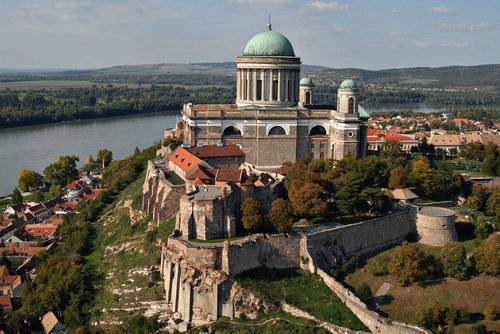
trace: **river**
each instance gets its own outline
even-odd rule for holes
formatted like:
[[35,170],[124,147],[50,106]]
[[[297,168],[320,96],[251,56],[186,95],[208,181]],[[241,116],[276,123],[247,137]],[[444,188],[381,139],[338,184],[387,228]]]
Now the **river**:
[[[114,158],[120,158],[132,154],[136,146],[142,149],[147,147],[160,140],[163,134],[163,129],[173,127],[178,116],[169,112],[164,113],[144,114],[102,119],[77,121],[7,129],[0,129],[0,196],[10,193],[17,183],[17,171],[22,168],[31,168],[41,173],[45,167],[52,162],[59,156],[65,154],[76,154],[81,158],[80,167],[85,156],[93,154],[100,149],[106,148],[112,151]],[[438,108],[420,105],[400,105],[396,106],[379,106],[367,108],[369,112],[409,110],[427,112],[445,111],[447,108]]]
[[7,129],[0,129],[0,196],[10,193],[17,184],[17,171],[22,168],[31,168],[41,173],[45,167],[63,154],[77,154],[80,158],[80,165],[82,165],[84,157],[90,154],[94,155],[99,149],[106,148],[113,152],[113,158],[120,158],[132,154],[137,146],[142,149],[150,146],[161,139],[164,129],[175,126],[177,116],[171,112],[165,113],[144,114],[91,120],[85,120]]

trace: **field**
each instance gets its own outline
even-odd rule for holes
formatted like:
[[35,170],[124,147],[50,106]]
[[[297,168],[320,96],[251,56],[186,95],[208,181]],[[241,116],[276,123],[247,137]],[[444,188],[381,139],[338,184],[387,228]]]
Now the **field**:
[[160,250],[158,238],[169,234],[173,226],[171,221],[162,225],[161,228],[149,226],[150,217],[140,210],[142,199],[142,184],[144,180],[144,175],[127,187],[120,195],[105,211],[101,218],[96,224],[96,235],[94,241],[94,251],[88,258],[90,269],[95,270],[100,278],[96,285],[98,290],[95,298],[94,315],[94,320],[109,323],[116,321],[122,321],[132,314],[138,313],[152,315],[155,308],[162,306],[164,290],[158,268],[160,257]]
[[363,324],[322,281],[318,276],[308,274],[297,269],[282,270],[256,269],[243,274],[236,279],[246,288],[257,293],[267,300],[274,301],[283,301],[301,309],[311,314],[321,320],[329,322],[339,326],[350,328],[354,330],[367,330]]
[[[493,330],[500,330],[500,321],[485,321],[481,314],[485,306],[493,301],[500,301],[500,278],[488,276],[478,276],[468,280],[461,281],[451,278],[416,284],[406,287],[400,286],[392,276],[372,274],[378,263],[385,261],[397,249],[393,248],[368,258],[363,267],[359,268],[345,279],[345,283],[355,289],[364,283],[369,285],[374,296],[383,283],[389,283],[391,286],[379,308],[380,313],[392,319],[413,323],[415,322],[414,313],[422,307],[432,306],[438,303],[445,305],[453,305],[462,307],[473,314],[470,324],[462,324],[454,328],[456,333],[471,333],[473,324],[484,324]],[[469,253],[477,244],[472,239],[462,242]],[[418,245],[430,254],[437,255],[440,248]]]
[[146,84],[142,85],[131,83],[94,83],[90,81],[86,80],[36,80],[34,81],[4,82],[0,82],[0,90],[10,89],[17,91],[40,90],[44,89],[51,90],[65,89],[78,88],[89,88],[94,85],[98,87],[106,87],[111,84],[115,87],[140,88],[138,87],[149,87],[150,85]]

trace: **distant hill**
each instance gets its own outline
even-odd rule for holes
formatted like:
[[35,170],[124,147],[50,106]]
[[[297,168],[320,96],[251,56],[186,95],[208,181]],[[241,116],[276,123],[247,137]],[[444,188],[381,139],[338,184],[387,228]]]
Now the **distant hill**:
[[[346,78],[354,78],[367,89],[417,89],[444,90],[460,92],[465,90],[470,91],[478,90],[489,94],[500,95],[500,64],[495,64],[471,66],[423,67],[377,70],[368,70],[353,68],[336,69],[323,66],[302,64],[302,74],[312,77],[317,86],[336,86]],[[0,81],[6,82],[19,81],[28,81],[49,79],[54,80],[86,80],[100,83],[171,84],[191,86],[234,86],[234,80],[236,64],[232,62],[203,62],[186,64],[174,63],[114,66],[95,70],[14,70],[0,69]]]
[[373,71],[353,68],[339,69],[326,69],[318,72],[308,73],[320,84],[338,84],[343,79],[347,77],[357,79],[363,84],[368,85],[381,85],[394,88],[410,87],[419,88],[466,88],[487,90],[500,92],[500,64],[493,64],[489,65],[465,66],[452,66],[432,68],[430,67],[423,67],[381,70]]

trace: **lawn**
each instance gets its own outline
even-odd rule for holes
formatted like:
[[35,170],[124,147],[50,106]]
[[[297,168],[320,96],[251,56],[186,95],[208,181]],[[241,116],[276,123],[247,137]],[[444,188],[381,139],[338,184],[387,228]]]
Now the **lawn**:
[[94,270],[100,278],[96,283],[97,289],[93,314],[93,320],[99,320],[107,322],[122,321],[126,319],[135,312],[144,313],[148,308],[150,303],[161,303],[164,298],[164,289],[158,269],[160,257],[160,245],[157,239],[170,234],[173,228],[172,220],[158,227],[151,226],[149,215],[141,210],[143,175],[127,187],[117,198],[114,203],[107,207],[99,220],[95,225],[96,234],[93,241],[94,251],[87,257],[89,270]]
[[267,300],[279,302],[283,301],[301,309],[313,315],[319,319],[350,329],[368,331],[364,325],[323,282],[318,276],[303,272],[298,269],[274,270],[262,268],[247,272],[237,277],[237,280],[246,288],[257,293]]
[[[345,280],[345,284],[355,289],[365,283],[369,285],[374,295],[384,282],[391,282],[395,285],[387,292],[388,298],[379,307],[380,313],[393,319],[411,323],[415,323],[415,312],[423,307],[432,306],[438,303],[445,305],[453,305],[465,308],[469,312],[473,313],[472,322],[488,325],[488,329],[500,330],[500,321],[492,322],[484,321],[481,313],[486,305],[491,302],[500,300],[500,278],[488,276],[478,276],[468,280],[461,281],[451,278],[440,279],[430,282],[415,284],[407,287],[403,287],[397,284],[395,279],[387,274],[376,274],[384,261],[395,252],[397,248],[392,248],[381,252],[367,259],[363,266],[347,276]],[[455,328],[455,333],[471,333],[473,324],[463,324]],[[461,241],[469,252],[480,243],[476,239]],[[428,253],[438,256],[440,248],[416,244]]]
[[[211,333],[217,334],[228,333],[251,334],[295,333],[297,334],[301,333],[324,334],[330,333],[312,321],[295,317],[287,313],[270,311],[267,314],[259,313],[256,319],[221,319],[210,325]],[[190,330],[189,333],[207,333],[207,326],[201,326]]]

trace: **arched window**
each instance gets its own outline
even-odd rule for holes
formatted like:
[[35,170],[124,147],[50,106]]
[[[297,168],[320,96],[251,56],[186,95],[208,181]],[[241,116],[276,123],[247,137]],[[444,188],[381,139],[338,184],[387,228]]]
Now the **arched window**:
[[309,135],[311,136],[326,135],[327,133],[325,128],[321,125],[317,125],[312,128],[311,129]]
[[354,99],[352,96],[350,99],[349,97],[348,104],[348,113],[354,113]]
[[311,94],[309,91],[305,93],[305,104],[311,104]]
[[269,130],[268,134],[269,136],[273,136],[286,135],[286,132],[284,128],[280,126],[274,126]]
[[223,133],[223,137],[228,137],[241,136],[241,131],[237,128],[234,126],[228,126],[228,127],[224,129]]

